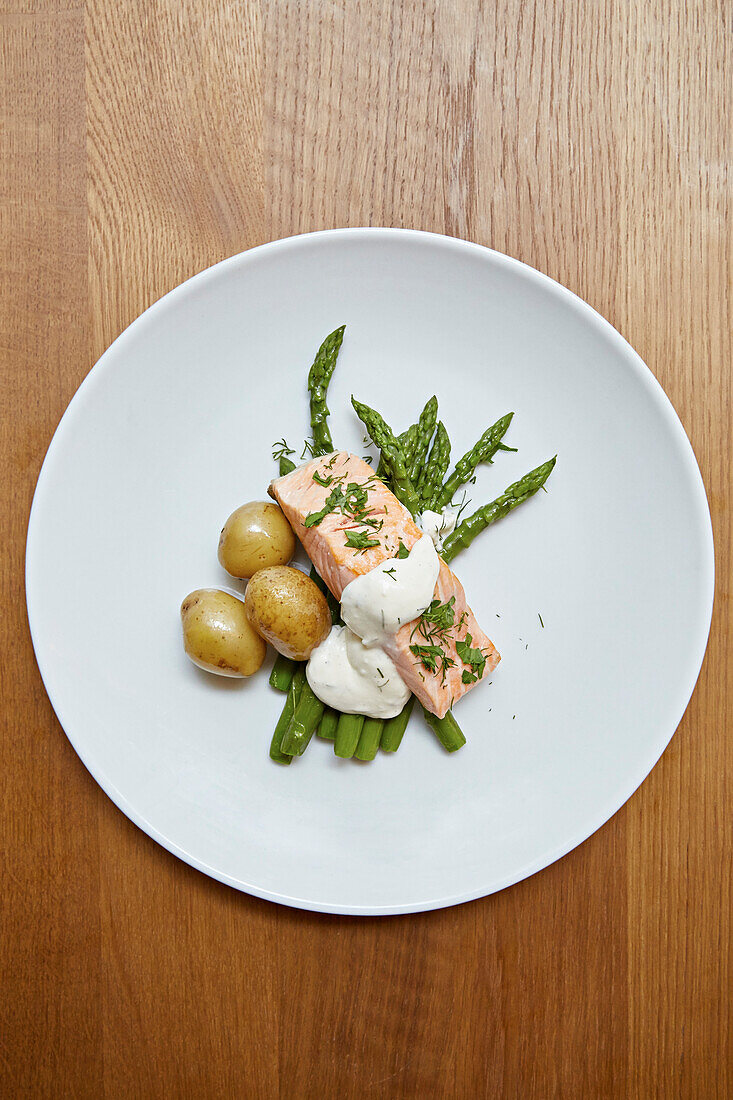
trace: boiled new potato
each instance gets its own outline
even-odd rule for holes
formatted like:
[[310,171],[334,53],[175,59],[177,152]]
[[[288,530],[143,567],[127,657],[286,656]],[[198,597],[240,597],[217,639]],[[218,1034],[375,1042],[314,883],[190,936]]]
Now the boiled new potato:
[[287,520],[277,504],[270,502],[253,501],[243,505],[234,511],[226,522],[220,536],[218,554],[220,563],[227,572],[238,578],[251,578],[257,570],[272,566],[288,564],[295,550],[295,536]]
[[182,602],[181,613],[185,652],[198,667],[216,674],[229,677],[249,677],[261,667],[266,653],[266,644],[249,623],[244,603],[228,593],[215,589],[200,589],[190,593]]
[[299,660],[306,660],[314,649],[324,640],[332,625],[330,611],[325,597],[313,581],[299,570],[286,566],[275,566],[258,571],[250,580],[245,594],[245,608],[251,624],[257,632],[285,656]]

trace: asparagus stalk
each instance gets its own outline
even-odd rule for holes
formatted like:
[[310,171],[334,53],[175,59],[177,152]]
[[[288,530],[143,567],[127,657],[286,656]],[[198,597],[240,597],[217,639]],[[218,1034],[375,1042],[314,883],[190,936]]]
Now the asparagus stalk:
[[297,662],[280,654],[278,654],[273,665],[269,679],[270,686],[276,690],[282,692],[287,692],[292,681]]
[[325,740],[335,741],[337,727],[340,716],[339,712],[327,706],[324,710],[320,723],[316,732],[317,736]]
[[407,470],[403,451],[392,430],[380,414],[352,396],[352,404],[359,418],[363,423],[371,439],[382,453],[395,494],[414,516],[419,507],[419,500]]
[[503,494],[492,502],[484,506],[462,522],[444,541],[442,556],[446,562],[450,562],[460,550],[466,549],[486,527],[507,515],[513,509],[528,499],[544,486],[556,463],[556,456],[531,471],[518,481],[507,488]]
[[[402,449],[404,454],[406,467],[408,467],[410,462],[410,456],[413,454],[417,435],[417,423],[415,423],[397,437],[397,442]],[[389,479],[389,472],[385,458],[380,452],[379,462],[377,469],[377,476],[384,480]]]
[[282,737],[280,747],[281,752],[291,756],[302,755],[307,747],[322,717],[325,708],[323,703],[313,692],[305,678],[298,698],[291,721]]
[[366,717],[364,722],[357,746],[354,754],[359,760],[366,761],[370,761],[374,759],[376,755],[380,744],[382,731],[384,723],[381,719]]
[[397,716],[386,721],[383,726],[380,745],[384,752],[394,752],[399,748],[407,726],[414,705],[415,697],[413,694]]
[[323,341],[308,374],[308,388],[310,395],[310,414],[314,455],[326,455],[334,449],[328,422],[329,410],[326,403],[328,387],[335,368],[338,355],[342,344],[345,326],[340,326]]
[[334,747],[335,755],[342,758],[352,758],[358,745],[365,719],[363,715],[347,714],[340,714]]
[[505,449],[502,440],[508,429],[514,414],[510,412],[498,420],[488,428],[477,442],[456,464],[455,468],[443,486],[434,503],[435,509],[439,510],[449,503],[458,489],[472,477],[477,467],[483,463],[490,463],[498,449]]
[[272,737],[269,753],[272,760],[279,763],[287,765],[291,764],[292,756],[282,752],[281,743],[293,717],[302,685],[305,679],[304,666],[300,666],[291,680],[283,709]]
[[458,751],[467,741],[450,710],[442,719],[428,711],[423,706],[423,713],[427,723],[436,735],[446,751],[451,752]]
[[417,422],[409,426],[407,430],[398,436],[398,443],[402,448],[408,472],[411,466],[417,441],[418,427]]
[[421,499],[422,509],[430,508],[434,497],[440,490],[450,459],[451,446],[449,436],[442,421],[438,423],[434,441],[418,485],[418,493]]
[[433,396],[428,401],[420,414],[414,435],[414,442],[409,441],[403,445],[410,478],[414,485],[423,468],[436,427],[438,404],[437,398]]

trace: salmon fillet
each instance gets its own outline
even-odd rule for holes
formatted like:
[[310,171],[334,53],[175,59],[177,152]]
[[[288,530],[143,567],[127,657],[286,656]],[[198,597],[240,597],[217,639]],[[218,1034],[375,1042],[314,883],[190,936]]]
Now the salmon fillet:
[[[309,462],[273,482],[270,489],[317,570],[334,596],[339,600],[346,585],[397,554],[401,543],[409,551],[423,534],[408,511],[362,458],[347,452],[336,452]],[[487,679],[501,658],[488,636],[482,631],[466,601],[462,585],[442,559],[433,599],[451,606],[454,620],[450,628],[428,622],[423,617],[403,626],[384,646],[407,686],[428,710],[442,718],[454,703],[482,679]]]

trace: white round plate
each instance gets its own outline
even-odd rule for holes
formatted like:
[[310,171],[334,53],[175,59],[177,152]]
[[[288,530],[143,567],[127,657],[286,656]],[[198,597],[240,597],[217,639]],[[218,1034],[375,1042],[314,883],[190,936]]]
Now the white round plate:
[[[58,427],[39,477],[27,537],[27,599],[33,640],[44,683],[64,729],[86,767],[125,814],[166,848],[211,876],[244,891],[293,906],[349,914],[387,914],[433,909],[486,895],[524,878],[562,856],[606,822],[649,773],[676,729],[693,689],[707,642],[713,594],[713,547],[707,499],[692,450],[672,406],[648,369],[614,329],[572,293],[521,263],[476,245],[430,234],[388,229],[355,229],[305,235],[256,248],[204,271],[156,303],[118,338],[82,383]],[[271,444],[282,437],[299,444],[308,429],[306,373],[322,337],[343,322],[348,327],[329,398],[335,444],[364,453],[363,432],[349,405],[351,393],[376,406],[401,431],[434,392],[458,456],[503,412],[516,411],[507,441],[519,449],[482,468],[470,494],[478,506],[555,452],[560,457],[547,489],[483,535],[452,564],[480,621],[504,656],[498,670],[456,707],[468,745],[450,756],[414,716],[399,752],[366,765],[336,759],[327,743],[314,739],[306,755],[287,769],[270,762],[267,747],[284,698],[268,687],[266,669],[247,682],[216,679],[192,667],[182,652],[178,607],[194,587],[238,584],[220,570],[216,555],[219,530],[229,513],[246,499],[263,498],[275,470]]]

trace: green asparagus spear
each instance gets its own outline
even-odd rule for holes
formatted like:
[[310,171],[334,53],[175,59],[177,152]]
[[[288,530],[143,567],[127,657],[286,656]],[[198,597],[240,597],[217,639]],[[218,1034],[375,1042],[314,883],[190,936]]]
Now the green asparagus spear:
[[383,727],[380,744],[383,751],[388,752],[394,752],[399,748],[407,726],[414,705],[415,697],[411,696],[401,712],[397,716],[386,721]]
[[497,450],[503,449],[502,440],[510,424],[514,414],[509,412],[488,428],[477,442],[456,464],[455,468],[443,486],[435,501],[435,509],[439,510],[449,503],[458,489],[472,477],[477,467],[483,463],[490,463]]
[[408,474],[402,449],[392,430],[379,413],[352,397],[352,404],[357,414],[364,424],[371,439],[381,451],[385,461],[395,494],[414,516],[420,505],[417,494]]
[[287,692],[294,675],[297,662],[280,654],[278,654],[272,668],[269,680],[270,684],[276,691]]
[[320,721],[324,711],[324,704],[313,692],[308,683],[304,680],[301,689],[299,698],[289,725],[282,738],[280,748],[283,753],[291,756],[302,755],[307,747]]
[[436,735],[447,752],[457,751],[465,744],[466,740],[451,711],[447,712],[444,718],[440,719],[423,707],[423,712],[427,723]]
[[[417,441],[418,423],[416,422],[397,437],[397,441],[403,451],[406,468],[409,468],[414,454],[414,449]],[[388,479],[389,473],[386,461],[380,453],[380,458],[377,470],[377,475],[384,480]]]
[[317,353],[308,375],[308,388],[310,395],[310,412],[314,455],[325,455],[334,450],[328,422],[329,410],[326,403],[327,391],[336,363],[344,335],[345,326],[341,326],[325,338]]
[[282,712],[272,737],[269,753],[272,760],[279,763],[287,765],[291,763],[292,757],[282,752],[281,745],[283,737],[291,722],[305,677],[304,665],[300,665],[292,678]]
[[372,761],[376,756],[380,743],[383,726],[383,720],[367,717],[364,722],[357,746],[354,754],[359,760],[366,761]]
[[323,714],[317,730],[317,736],[323,739],[331,741],[335,741],[337,727],[340,715],[339,712],[329,707],[325,707]]
[[438,404],[437,398],[433,395],[424,407],[417,422],[414,445],[408,449],[405,445],[405,454],[410,478],[414,485],[423,468],[436,427]]
[[481,531],[497,520],[506,516],[509,512],[529,498],[542,488],[552,472],[556,462],[556,456],[550,460],[531,471],[518,481],[507,488],[499,498],[481,508],[461,523],[444,541],[442,556],[446,562],[450,562],[460,550],[467,548]]
[[405,463],[408,470],[412,463],[414,456],[414,451],[417,443],[418,429],[417,421],[398,437],[398,443],[402,448],[405,459]]
[[424,465],[417,491],[421,499],[422,509],[431,508],[433,498],[440,490],[450,459],[451,446],[449,437],[442,420],[438,425],[429,457]]
[[352,758],[358,745],[365,719],[363,715],[347,714],[340,714],[334,747],[335,755],[342,758]]

